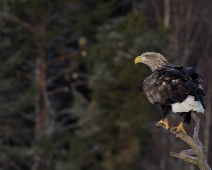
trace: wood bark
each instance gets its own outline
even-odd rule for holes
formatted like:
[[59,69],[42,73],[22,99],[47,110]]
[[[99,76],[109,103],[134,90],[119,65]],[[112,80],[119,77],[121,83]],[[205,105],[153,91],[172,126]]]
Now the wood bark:
[[37,115],[36,128],[36,139],[39,139],[43,132],[44,132],[46,124],[46,120],[47,104],[46,85],[46,73],[45,54],[45,46],[43,42],[38,45],[38,51],[39,55],[37,59],[37,67],[36,71],[37,83],[37,94],[36,111]]
[[[171,152],[170,153],[171,156],[181,159],[188,163],[197,165],[198,166],[200,170],[211,170],[205,158],[203,151],[203,146],[199,139],[198,138],[199,129],[200,125],[200,120],[196,114],[192,113],[192,117],[196,123],[194,129],[193,139],[189,136],[186,134],[182,132],[178,132],[176,135],[175,129],[174,127],[170,127],[169,131],[174,134],[181,139],[187,143],[192,149],[184,150],[179,153]],[[161,127],[165,128],[162,124]]]

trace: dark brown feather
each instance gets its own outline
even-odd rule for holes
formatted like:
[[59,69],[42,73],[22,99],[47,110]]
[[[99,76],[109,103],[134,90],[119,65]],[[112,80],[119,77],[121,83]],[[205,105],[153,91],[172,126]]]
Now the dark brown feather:
[[[205,101],[204,97],[205,95],[204,90],[200,87],[202,87],[202,82],[200,77],[196,71],[196,70],[190,67],[180,67],[172,65],[168,65],[168,66],[161,67],[153,71],[151,75],[144,80],[144,82],[143,87],[148,99],[152,104],[157,103],[163,105],[168,106],[171,104],[184,101],[187,97],[189,95],[198,96],[202,96],[200,97],[199,97],[201,100],[202,106],[203,104],[205,108]],[[198,97],[195,98],[198,100]]]

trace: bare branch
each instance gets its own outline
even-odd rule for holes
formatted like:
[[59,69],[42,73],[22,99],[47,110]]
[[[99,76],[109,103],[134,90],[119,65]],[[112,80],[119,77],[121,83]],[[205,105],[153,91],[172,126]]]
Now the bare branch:
[[200,125],[200,120],[196,114],[193,114],[191,115],[192,117],[195,121],[196,122],[196,126],[194,127],[194,131],[193,138],[195,142],[200,148],[202,150],[203,150],[203,146],[201,142],[198,138],[199,129]]
[[11,21],[15,22],[26,28],[30,31],[34,33],[36,32],[36,29],[28,23],[22,20],[15,16],[4,12],[0,12],[0,15]]
[[56,88],[50,91],[48,91],[48,96],[55,95],[55,94],[60,92],[63,91],[67,91],[70,89],[66,86],[63,86]]
[[[174,134],[178,137],[180,138],[188,144],[192,149],[186,150],[184,150],[179,153],[170,152],[170,155],[177,158],[184,160],[186,162],[197,165],[200,169],[201,170],[211,170],[205,158],[203,151],[203,146],[199,139],[198,138],[199,129],[200,125],[200,120],[196,114],[192,113],[192,115],[191,115],[195,122],[196,123],[194,129],[193,140],[191,137],[184,133],[182,131],[176,134],[175,128],[174,127],[170,127],[169,131]],[[166,127],[162,125],[160,126],[166,129]]]
[[70,72],[71,70],[72,69],[69,68],[65,69],[59,72],[53,76],[47,79],[46,82],[48,84],[49,84],[56,79],[63,75],[67,72]]
[[186,154],[186,150],[184,151],[182,151],[179,153],[170,152],[170,156],[176,157],[177,158],[182,159],[187,162],[193,164],[197,165],[197,161],[198,162],[196,157],[192,157]]
[[27,73],[22,71],[16,71],[16,74],[24,77],[28,79],[29,79],[34,82],[35,81],[34,77]]

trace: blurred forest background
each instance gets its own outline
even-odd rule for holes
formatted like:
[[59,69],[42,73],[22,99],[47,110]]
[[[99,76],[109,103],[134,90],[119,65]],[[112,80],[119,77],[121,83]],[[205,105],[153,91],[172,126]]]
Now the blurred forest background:
[[[148,102],[142,90],[142,84],[145,77],[152,72],[146,65],[134,65],[133,59],[142,53],[149,51],[160,52],[176,65],[185,65],[195,67],[203,78],[207,97],[207,109],[205,115],[201,115],[201,130],[200,137],[204,144],[206,158],[212,168],[211,119],[212,82],[211,78],[212,68],[212,0],[90,0],[0,0],[0,7],[0,160],[0,170],[171,170],[193,170],[197,168],[182,161],[169,156],[169,151],[180,151],[188,146],[163,129],[159,129],[154,125],[161,117],[159,109]],[[173,114],[169,114],[174,126],[181,120]],[[192,135],[193,124],[184,128]]]

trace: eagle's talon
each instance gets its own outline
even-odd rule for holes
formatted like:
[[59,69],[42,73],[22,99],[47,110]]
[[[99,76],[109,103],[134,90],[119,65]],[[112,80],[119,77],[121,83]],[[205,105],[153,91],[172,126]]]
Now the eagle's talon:
[[183,134],[187,134],[183,127],[183,122],[179,122],[181,123],[176,127],[173,127],[173,130],[176,136],[179,132],[185,133]]
[[167,120],[167,118],[166,118],[164,119],[163,119],[156,123],[157,128],[158,127],[162,127],[161,126],[168,130],[170,130],[170,128],[169,124]]
[[156,124],[157,128],[158,128],[162,127],[158,124]]
[[177,128],[173,129],[175,131],[174,134],[176,135],[183,130],[177,130]]

